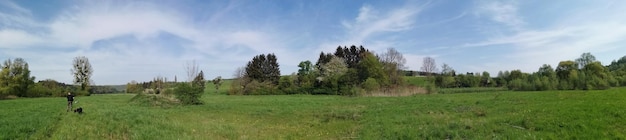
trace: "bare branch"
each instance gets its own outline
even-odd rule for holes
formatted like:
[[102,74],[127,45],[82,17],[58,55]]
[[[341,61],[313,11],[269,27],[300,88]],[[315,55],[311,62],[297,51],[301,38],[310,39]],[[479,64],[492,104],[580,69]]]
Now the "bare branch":
[[187,73],[188,79],[189,82],[193,81],[196,76],[198,75],[199,71],[199,67],[195,60],[193,60],[191,61],[186,63],[185,68]]

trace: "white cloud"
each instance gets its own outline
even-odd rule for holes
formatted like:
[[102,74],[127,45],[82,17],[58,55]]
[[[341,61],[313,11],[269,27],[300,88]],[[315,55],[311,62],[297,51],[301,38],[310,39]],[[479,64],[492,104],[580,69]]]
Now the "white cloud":
[[[242,66],[253,56],[260,53],[267,53],[271,50],[277,50],[276,54],[280,57],[284,57],[285,62],[292,63],[300,56],[289,54],[273,35],[261,30],[224,29],[211,25],[199,25],[193,22],[191,18],[172,9],[147,3],[137,2],[130,2],[121,4],[113,2],[99,2],[91,3],[87,2],[61,12],[59,16],[52,18],[50,22],[35,26],[32,15],[5,13],[0,10],[0,17],[10,17],[16,24],[29,23],[29,28],[45,28],[46,32],[28,32],[22,28],[8,28],[0,29],[0,48],[20,48],[20,50],[2,52],[12,57],[23,57],[29,62],[34,75],[39,80],[51,78],[62,82],[71,83],[71,77],[69,71],[73,57],[78,56],[87,56],[90,60],[96,71],[93,78],[96,84],[121,84],[132,80],[147,81],[156,76],[163,76],[173,79],[174,75],[178,75],[179,80],[185,79],[183,65],[186,61],[197,60],[201,67],[205,72],[207,78],[221,75],[227,79],[238,66]],[[164,39],[179,38],[183,41],[162,41],[162,34],[171,34]],[[52,52],[32,51],[38,49],[52,50]],[[244,51],[230,51],[229,48],[239,48]],[[118,39],[124,41],[111,41]],[[177,55],[172,52],[182,53]]]
[[518,4],[514,1],[509,1],[505,2],[501,1],[486,1],[488,2],[480,3],[479,9],[477,10],[479,14],[484,14],[489,16],[491,20],[504,24],[513,28],[514,29],[518,30],[520,29],[526,24],[522,18],[518,13]]
[[19,48],[25,46],[31,46],[39,44],[43,44],[44,40],[38,36],[31,34],[28,33],[22,30],[8,29],[4,29],[6,30],[0,30],[0,48]]
[[[584,17],[591,11],[599,12],[596,8],[607,8],[605,7],[593,7],[576,10],[572,13],[563,14],[557,21],[570,21],[570,22],[548,23],[541,23],[548,25],[545,28],[527,29],[518,28],[525,23],[518,15],[516,4],[505,4],[503,7],[501,2],[493,2],[497,4],[486,5],[500,8],[491,8],[501,12],[495,12],[494,20],[509,25],[509,28],[515,30],[511,34],[503,35],[491,36],[484,40],[476,43],[465,44],[455,48],[492,47],[505,47],[510,49],[510,52],[501,52],[500,59],[495,59],[473,66],[468,66],[468,70],[479,70],[477,69],[490,70],[492,73],[498,70],[507,70],[520,69],[526,72],[534,72],[543,64],[550,64],[555,68],[559,61],[576,59],[581,53],[590,52],[597,56],[604,56],[604,54],[619,55],[625,54],[615,54],[615,52],[626,52],[626,48],[623,47],[623,43],[626,43],[626,27],[624,27],[626,17],[622,14],[614,13],[621,10],[620,6],[613,7],[614,10],[609,10],[603,9],[601,14],[611,18],[599,20],[594,17],[583,20],[579,17]],[[612,56],[616,58],[608,58],[600,61],[606,64],[612,59],[616,59],[622,56]],[[573,19],[577,19],[576,22],[571,22]],[[493,29],[496,30],[508,30],[506,29]]]
[[[377,39],[373,39],[372,36],[386,33],[390,33],[404,31],[412,29],[414,25],[415,18],[423,8],[429,4],[425,4],[420,6],[413,3],[408,3],[403,6],[395,8],[385,11],[381,11],[369,5],[365,5],[360,8],[358,16],[353,19],[355,20],[347,21],[342,21],[341,23],[345,28],[346,35],[335,41],[323,43],[322,42],[318,51],[333,51],[338,46],[360,45],[364,45],[370,48],[370,46],[387,46],[384,44],[392,44],[391,40]],[[379,48],[374,51],[387,49],[385,48]],[[364,44],[368,42],[373,44]]]

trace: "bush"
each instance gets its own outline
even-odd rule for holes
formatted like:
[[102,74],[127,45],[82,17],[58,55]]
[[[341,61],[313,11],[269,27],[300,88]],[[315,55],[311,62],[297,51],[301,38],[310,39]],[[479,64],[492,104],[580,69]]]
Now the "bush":
[[204,90],[205,89],[199,86],[193,87],[188,83],[179,83],[176,87],[174,91],[175,94],[177,99],[179,100],[181,104],[186,105],[195,105],[202,104],[202,101],[201,103],[200,98]]
[[367,78],[367,79],[362,85],[363,88],[369,92],[376,91],[380,88],[380,86],[378,82],[377,83],[376,79],[372,78]]

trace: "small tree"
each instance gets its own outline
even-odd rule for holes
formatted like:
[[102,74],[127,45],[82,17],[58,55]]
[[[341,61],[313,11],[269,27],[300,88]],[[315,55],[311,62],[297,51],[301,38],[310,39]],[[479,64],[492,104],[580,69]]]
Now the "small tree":
[[193,80],[192,82],[192,86],[195,87],[201,88],[204,89],[205,87],[205,81],[203,71],[200,71]]
[[405,66],[406,60],[403,56],[402,53],[399,52],[393,48],[388,48],[386,52],[380,55],[380,61],[382,62],[385,71],[390,80],[391,84],[398,85],[402,83],[403,81],[401,76],[400,71],[405,69]]
[[217,77],[212,80],[213,85],[214,84],[216,91],[217,94],[218,92],[220,87],[223,81],[222,82],[222,77],[220,76]]
[[71,69],[71,71],[74,77],[74,83],[76,84],[80,84],[80,90],[84,91],[88,91],[89,87],[90,86],[92,82],[91,77],[93,73],[93,69],[87,57],[83,56],[79,56],[74,58],[73,65],[73,69]]
[[200,98],[203,92],[203,89],[198,87],[195,87],[187,83],[179,83],[175,89],[176,97],[183,105],[195,105],[202,104],[202,101],[201,103]]
[[201,95],[204,93],[205,85],[205,81],[203,72],[201,70],[198,74],[198,65],[197,65],[194,60],[191,64],[189,64],[185,67],[187,71],[188,75],[188,76],[195,75],[190,83],[181,83],[177,85],[175,91],[176,97],[182,104],[187,105],[192,105],[203,104],[200,100]]
[[[189,83],[190,82],[196,78],[198,74],[199,70],[199,66],[194,59],[193,61],[187,62],[185,66],[185,69],[187,73],[188,79]],[[175,78],[176,80],[176,77]]]
[[435,72],[436,71],[437,71],[435,59],[430,57],[426,57],[423,59],[423,63],[421,69],[421,70],[427,74],[427,76],[431,76],[431,74]]

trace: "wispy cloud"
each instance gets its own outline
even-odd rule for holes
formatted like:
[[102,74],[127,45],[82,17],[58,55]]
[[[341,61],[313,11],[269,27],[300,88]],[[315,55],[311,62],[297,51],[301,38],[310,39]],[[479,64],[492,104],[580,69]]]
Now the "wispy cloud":
[[[528,23],[522,20],[516,11],[520,8],[514,4],[503,4],[499,2],[492,2],[478,7],[489,9],[494,12],[493,20],[509,26],[514,32],[507,34],[500,34],[486,37],[483,41],[461,45],[453,48],[493,47],[498,48],[506,47],[510,48],[510,52],[502,52],[501,57],[506,59],[494,60],[469,69],[486,69],[494,71],[497,70],[505,70],[520,69],[527,72],[533,72],[543,64],[551,64],[554,68],[559,61],[576,59],[583,52],[591,52],[596,54],[602,54],[611,53],[611,51],[624,51],[624,47],[619,47],[619,44],[626,43],[626,28],[623,14],[619,19],[614,17],[619,14],[609,12],[604,14],[613,18],[604,19],[600,21],[587,19],[581,20],[581,14],[586,14],[594,8],[574,10],[577,13],[562,14],[559,21],[571,21],[571,19],[578,19],[576,23],[551,23],[547,28],[533,29],[525,29],[520,27],[525,24],[540,24],[538,23]],[[507,28],[496,28],[495,30],[507,30]],[[613,10],[619,11],[619,7],[613,7]],[[607,8],[605,7],[593,7],[596,8]],[[606,64],[608,60],[604,60]]]
[[345,29],[346,35],[332,42],[322,43],[320,50],[332,50],[339,45],[345,46],[350,45],[367,45],[368,48],[375,50],[383,50],[392,45],[393,43],[388,40],[380,39],[374,39],[371,37],[378,35],[404,31],[412,29],[415,25],[415,18],[428,4],[428,3],[420,5],[416,3],[409,2],[402,7],[398,7],[391,9],[379,9],[370,5],[364,4],[359,10],[358,16],[351,20],[345,20],[341,22],[342,25]]
[[526,23],[523,19],[518,13],[518,3],[514,1],[497,1],[485,1],[481,2],[477,8],[477,14],[483,15],[487,15],[490,19],[496,22],[504,24],[516,30],[520,30]]
[[[267,34],[260,30],[218,29],[204,27],[192,22],[192,18],[169,8],[149,3],[86,2],[63,12],[49,22],[38,26],[45,28],[45,32],[30,32],[23,28],[12,27],[0,29],[0,48],[19,48],[21,50],[9,53],[9,57],[25,57],[31,64],[32,74],[38,76],[38,80],[50,78],[66,82],[71,82],[71,77],[68,72],[72,57],[84,55],[90,59],[97,72],[94,73],[94,81],[98,84],[117,84],[133,80],[144,81],[160,75],[172,78],[176,75],[184,75],[182,63],[195,59],[200,63],[201,68],[212,72],[207,72],[207,76],[216,76],[220,74],[230,74],[236,68],[232,63],[242,63],[237,65],[244,65],[248,57],[261,53],[269,53],[270,47],[279,50],[282,46],[275,41],[272,34]],[[13,4],[9,6],[22,11],[18,13],[0,12],[12,24],[32,23],[34,17],[28,14],[26,9]],[[38,51],[26,52],[28,48],[33,49],[60,50],[50,55]],[[126,79],[123,75],[132,75],[137,79]],[[228,51],[237,48],[243,51]],[[172,55],[174,51],[182,54]],[[30,28],[34,28],[34,24],[30,24]],[[166,43],[163,39],[169,39]],[[52,62],[46,60],[57,60]]]

